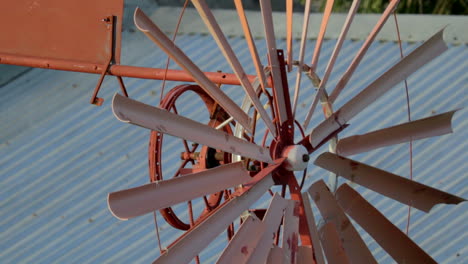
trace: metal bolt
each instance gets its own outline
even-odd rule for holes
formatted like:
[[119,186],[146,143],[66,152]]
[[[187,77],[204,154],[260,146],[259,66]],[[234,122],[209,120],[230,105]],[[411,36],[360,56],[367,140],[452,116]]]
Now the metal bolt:
[[302,157],[302,159],[304,162],[308,162],[310,158],[308,154],[304,154]]

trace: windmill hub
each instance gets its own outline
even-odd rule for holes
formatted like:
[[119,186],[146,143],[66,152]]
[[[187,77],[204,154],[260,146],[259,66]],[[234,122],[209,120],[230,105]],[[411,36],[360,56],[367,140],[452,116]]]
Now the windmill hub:
[[290,171],[301,171],[307,168],[308,163],[309,159],[309,155],[307,150],[304,146],[300,145],[293,145],[286,147],[283,151],[281,156],[286,157],[285,164],[285,168]]

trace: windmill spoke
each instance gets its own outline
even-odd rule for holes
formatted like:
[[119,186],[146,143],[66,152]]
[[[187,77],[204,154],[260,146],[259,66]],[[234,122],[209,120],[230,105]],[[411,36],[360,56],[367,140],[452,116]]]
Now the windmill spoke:
[[138,8],[136,8],[134,16],[135,24],[139,30],[144,33],[164,51],[182,68],[189,73],[202,88],[228,113],[238,122],[243,125],[246,130],[250,132],[252,131],[250,123],[250,119],[245,112],[242,111],[238,105],[237,105],[223,92],[191,61],[189,57],[182,52],[153,22]]
[[317,39],[315,47],[311,64],[310,69],[311,72],[315,72],[320,55],[321,48],[326,31],[328,24],[334,1],[335,0],[327,0],[322,20],[319,33]]
[[312,117],[319,99],[320,99],[326,96],[328,102],[328,95],[324,94],[328,80],[333,69],[336,60],[341,50],[342,45],[345,39],[359,5],[360,0],[354,0],[351,6],[342,29],[330,59],[326,68],[325,74],[320,82],[319,87],[307,114],[304,123],[304,127],[307,127]]
[[337,148],[337,153],[344,156],[356,154],[391,145],[442,135],[447,134],[452,132],[451,123],[451,119],[456,111],[452,111],[446,113],[394,126],[378,130],[361,135],[357,135],[341,139],[338,143]]
[[333,103],[351,78],[354,72],[363,58],[370,46],[381,29],[389,17],[398,5],[401,0],[394,0],[390,1],[387,7],[383,13],[379,20],[369,35],[359,51],[342,77],[330,95],[330,101]]
[[331,116],[325,120],[314,129],[310,136],[312,146],[314,147],[332,132],[337,130],[343,125],[387,92],[397,84],[405,79],[424,65],[432,60],[448,49],[443,40],[443,30],[441,30],[407,56],[401,60],[345,104]]
[[214,16],[208,7],[208,6],[204,0],[192,0],[193,4],[199,13],[202,19],[208,28],[222,52],[225,57],[236,75],[245,91],[249,97],[258,113],[272,133],[276,138],[276,130],[274,125],[271,119],[256,95],[255,91],[238,59],[235,54],[228,42]]
[[382,214],[368,202],[356,191],[347,184],[343,184],[338,190],[336,194],[337,200],[346,213],[358,223],[362,228],[366,230],[385,251],[388,252],[397,263],[437,263],[426,253],[404,233],[399,228],[394,225]]
[[255,43],[252,35],[250,29],[247,18],[244,11],[243,5],[241,0],[235,0],[234,2],[236,7],[243,30],[246,41],[256,70],[259,82],[264,92],[266,88],[266,78],[265,73],[263,69],[263,65],[261,63]]
[[279,119],[279,123],[282,124],[290,118],[291,114],[291,109],[286,108],[290,103],[285,101],[290,99],[285,94],[280,66],[280,64],[276,47],[276,42],[273,24],[272,13],[271,5],[270,0],[260,0],[261,10],[264,26],[268,52],[269,63],[271,70],[271,74],[273,81],[274,90],[277,112],[278,110],[277,116]]
[[419,183],[385,171],[365,164],[330,153],[323,153],[317,159],[314,164],[339,175],[349,180],[397,201],[414,207],[420,210],[427,212],[435,205],[440,203],[451,204],[457,204],[464,201],[464,199]]
[[251,158],[272,164],[272,160],[269,154],[269,150],[216,129],[189,119],[169,112],[159,108],[148,105],[142,103],[115,93],[112,106],[114,114],[119,120],[181,138],[227,152]]
[[296,76],[296,80],[292,111],[293,117],[295,116],[299,94],[301,80],[303,69],[303,64],[304,60],[305,50],[307,39],[308,28],[310,13],[310,8],[311,0],[306,0],[304,10],[304,18],[302,30],[300,48],[299,55],[298,68]]

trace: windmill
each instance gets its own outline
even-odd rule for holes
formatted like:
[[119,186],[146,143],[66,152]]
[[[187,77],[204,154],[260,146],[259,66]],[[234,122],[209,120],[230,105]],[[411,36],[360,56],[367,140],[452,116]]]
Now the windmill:
[[[235,75],[248,96],[242,108],[238,106],[218,88],[209,75],[204,73],[153,24],[141,10],[135,10],[135,22],[138,27],[180,65],[198,85],[184,85],[171,90],[160,107],[148,106],[120,95],[114,96],[113,109],[117,119],[153,130],[149,158],[153,183],[109,194],[109,207],[114,215],[124,220],[157,210],[164,212],[165,218],[177,228],[189,230],[156,261],[174,263],[191,261],[206,244],[240,217],[243,223],[239,230],[230,235],[231,242],[219,261],[241,258],[247,262],[256,263],[261,259],[276,259],[287,258],[291,261],[308,258],[320,263],[322,246],[329,262],[348,261],[360,263],[372,261],[372,257],[350,223],[344,211],[363,227],[397,260],[430,258],[389,223],[346,184],[331,190],[320,180],[308,190],[326,222],[318,231],[311,214],[308,195],[299,193],[300,186],[293,171],[303,171],[309,161],[307,156],[329,141],[336,142],[336,149],[322,155],[313,163],[355,183],[427,212],[436,203],[460,203],[462,199],[344,157],[358,152],[417,139],[449,133],[452,112],[376,131],[363,135],[336,140],[338,133],[345,129],[350,120],[367,106],[417,69],[446,50],[441,31],[391,68],[336,111],[332,111],[332,102],[338,97],[381,26],[394,9],[397,1],[392,2],[374,31],[359,52],[346,74],[328,98],[325,90],[327,78],[314,75],[314,62],[309,67],[300,59],[293,63],[291,45],[285,54],[276,49],[271,10],[268,0],[261,2],[267,42],[269,63],[265,70],[256,57],[254,44],[249,43],[259,77],[253,83],[245,74],[210,11],[203,1],[193,1],[233,69]],[[297,88],[292,103],[285,75],[297,65],[299,80],[304,72],[317,83],[317,94],[313,100],[308,116],[312,116],[316,104],[320,100],[327,118],[297,143],[292,140],[308,122],[301,124],[294,119],[299,89]],[[181,168],[181,175],[169,180],[163,180],[159,166],[158,150],[165,134],[196,143],[193,150],[187,147],[181,155],[187,163],[194,162],[192,168]],[[173,102],[181,94],[191,90],[201,97],[214,117],[207,126],[177,115]],[[191,200],[204,195],[206,202],[206,211],[192,223],[181,223],[170,210],[170,205]],[[281,198],[282,195],[274,195],[267,211],[249,211],[250,205],[274,185],[286,186],[290,194],[290,199]],[[269,131],[263,144],[253,143],[256,122],[264,122]],[[382,231],[390,232],[392,239],[400,236],[400,243],[407,243],[407,251],[395,249],[385,239],[390,236]],[[344,39],[358,4],[356,0],[338,43]],[[271,106],[269,116],[260,98],[265,98]],[[376,228],[372,222],[386,223],[384,230]],[[283,241],[272,247],[276,237],[282,237]],[[320,37],[314,54],[320,54]],[[238,1],[238,10],[242,20],[242,8]],[[107,65],[106,70],[119,69],[112,65]],[[244,26],[246,37],[248,41],[248,27]],[[336,56],[341,48],[337,45]],[[367,208],[363,213],[357,209]],[[331,61],[329,72],[334,67]]]

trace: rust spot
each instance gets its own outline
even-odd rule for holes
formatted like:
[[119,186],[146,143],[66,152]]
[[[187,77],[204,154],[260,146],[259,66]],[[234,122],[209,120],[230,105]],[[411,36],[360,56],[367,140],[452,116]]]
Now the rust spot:
[[228,134],[225,133],[224,135],[226,143],[227,142],[229,141],[229,137]]
[[359,163],[352,161],[350,161],[350,165],[351,169],[352,170],[354,171],[358,169],[359,165]]
[[291,253],[291,258],[290,256],[291,262],[292,263],[296,263],[296,254],[298,250],[298,235],[297,233],[293,233],[292,236],[292,242],[290,247]]
[[247,246],[243,246],[241,249],[241,253],[245,255],[248,255],[248,247]]
[[231,151],[231,153],[236,153],[237,152],[235,148],[236,147],[230,146],[229,148]]
[[350,226],[350,221],[348,220],[344,220],[346,221],[343,221],[340,228],[341,228],[341,231],[343,231],[348,228],[349,224]]
[[293,214],[294,216],[298,217],[300,216],[301,208],[300,204],[296,202],[294,207]]

